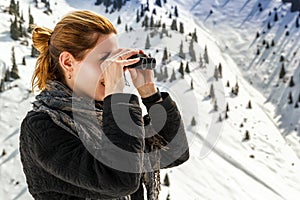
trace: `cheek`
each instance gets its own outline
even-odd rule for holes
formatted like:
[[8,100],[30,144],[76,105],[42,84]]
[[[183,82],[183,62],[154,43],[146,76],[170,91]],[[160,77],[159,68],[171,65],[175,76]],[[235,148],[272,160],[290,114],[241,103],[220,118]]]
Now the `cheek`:
[[83,92],[87,94],[92,97],[96,96],[95,95],[95,93],[98,93],[99,87],[99,80],[101,79],[102,75],[100,68],[100,67],[95,66],[86,64],[84,66],[84,64],[78,69],[75,81],[75,88],[79,90],[81,92]]

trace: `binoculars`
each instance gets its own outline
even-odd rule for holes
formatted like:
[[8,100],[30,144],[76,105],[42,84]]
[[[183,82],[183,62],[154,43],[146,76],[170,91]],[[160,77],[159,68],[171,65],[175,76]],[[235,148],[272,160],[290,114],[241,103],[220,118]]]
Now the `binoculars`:
[[126,68],[134,68],[144,70],[149,69],[151,70],[155,68],[156,66],[156,62],[155,58],[149,58],[149,57],[147,58],[145,54],[138,54],[134,55],[128,58],[128,59],[132,59],[140,57],[140,58],[139,62],[136,63],[132,65],[126,66]]

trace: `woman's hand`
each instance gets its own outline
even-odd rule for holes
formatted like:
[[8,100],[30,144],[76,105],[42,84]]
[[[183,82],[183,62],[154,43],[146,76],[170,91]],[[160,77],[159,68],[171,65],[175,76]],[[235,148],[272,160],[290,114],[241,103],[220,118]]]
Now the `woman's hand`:
[[130,56],[135,55],[139,53],[139,50],[133,49],[118,49],[115,51],[111,52],[109,56],[101,65],[101,69],[103,72],[103,76],[105,87],[105,97],[111,94],[118,93],[122,93],[124,88],[125,84],[123,73],[124,73],[123,68],[125,66],[131,65],[136,63],[141,59],[139,58],[131,59],[127,60]]
[[[137,89],[141,97],[144,98],[148,97],[156,93],[157,91],[157,89],[154,83],[154,74],[153,70],[144,70],[132,68],[128,68],[129,71],[131,76],[132,81],[134,85]],[[143,50],[141,50],[137,53],[144,54]]]

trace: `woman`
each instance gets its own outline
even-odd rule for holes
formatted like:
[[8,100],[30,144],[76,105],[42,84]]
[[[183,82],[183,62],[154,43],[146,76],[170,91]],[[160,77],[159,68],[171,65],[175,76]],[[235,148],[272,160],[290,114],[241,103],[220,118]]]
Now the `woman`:
[[[159,189],[159,169],[176,166],[186,161],[189,156],[188,145],[180,114],[175,103],[168,94],[164,92],[160,93],[154,84],[153,71],[149,70],[130,69],[125,67],[140,61],[128,58],[144,51],[132,49],[120,49],[117,44],[116,37],[117,31],[108,19],[89,11],[74,11],[65,16],[55,27],[53,31],[39,26],[34,27],[32,35],[33,44],[40,52],[33,77],[33,88],[37,86],[41,91],[33,104],[33,108],[24,119],[21,126],[20,145],[21,159],[29,191],[35,199],[49,200],[53,199],[144,199],[143,184],[147,190],[147,199],[158,199]],[[143,103],[147,107],[148,114],[143,118],[137,95],[124,93],[124,70],[129,70],[133,82]]]

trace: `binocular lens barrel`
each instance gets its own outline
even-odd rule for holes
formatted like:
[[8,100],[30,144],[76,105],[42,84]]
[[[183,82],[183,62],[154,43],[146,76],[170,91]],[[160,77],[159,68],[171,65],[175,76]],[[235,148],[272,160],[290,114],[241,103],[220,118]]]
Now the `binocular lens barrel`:
[[140,57],[140,58],[139,62],[136,63],[132,65],[126,66],[128,68],[133,68],[145,70],[148,69],[154,69],[156,66],[156,62],[155,58],[149,58],[149,57],[147,58],[145,54],[137,54],[135,55],[134,55],[128,58],[128,59],[132,59]]

